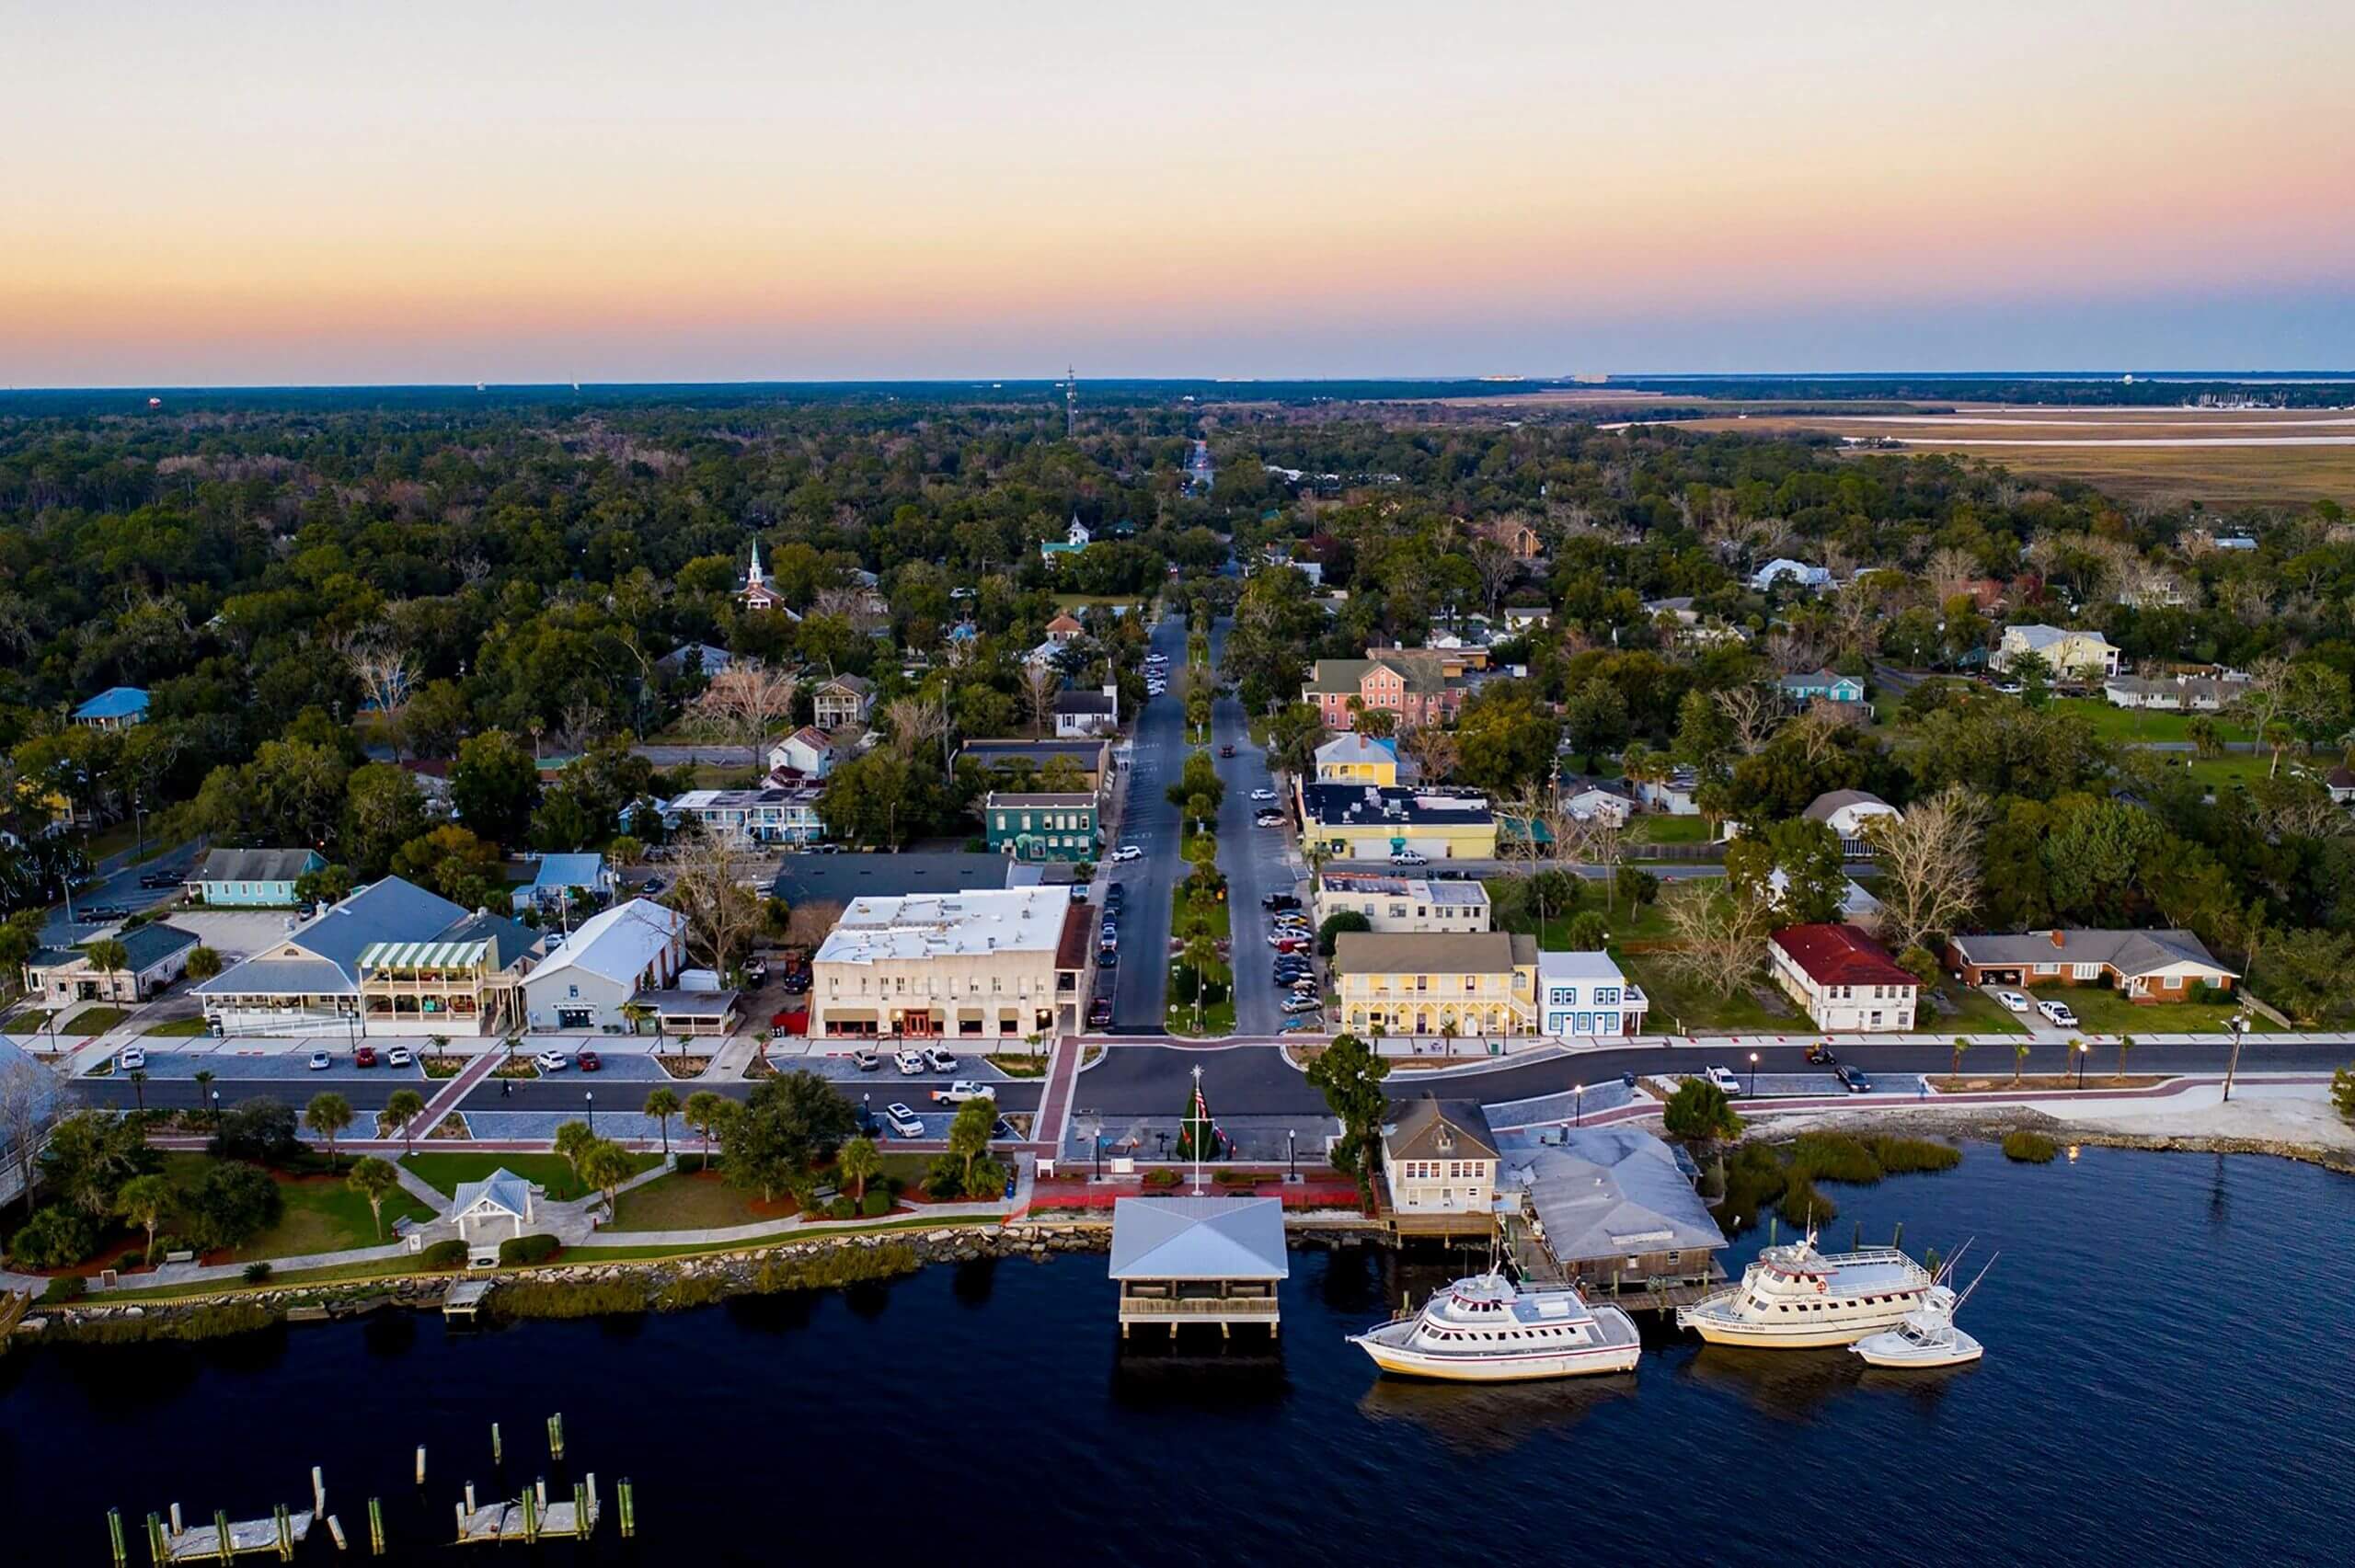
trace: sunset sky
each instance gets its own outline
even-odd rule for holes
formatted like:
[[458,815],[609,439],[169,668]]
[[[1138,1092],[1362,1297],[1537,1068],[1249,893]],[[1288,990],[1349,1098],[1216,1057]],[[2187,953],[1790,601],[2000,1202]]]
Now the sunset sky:
[[0,0],[0,386],[1034,376],[1455,374],[1507,372],[2355,367],[2355,4],[2271,0],[2257,7],[2156,0],[1982,0],[1975,5],[1198,4],[1178,6],[840,3],[121,4]]

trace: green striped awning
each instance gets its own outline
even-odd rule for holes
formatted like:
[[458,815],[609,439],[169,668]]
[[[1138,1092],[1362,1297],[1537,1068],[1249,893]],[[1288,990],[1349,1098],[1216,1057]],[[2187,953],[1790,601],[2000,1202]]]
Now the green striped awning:
[[361,969],[461,969],[472,967],[480,963],[492,944],[486,940],[457,942],[372,943],[361,952],[358,962]]

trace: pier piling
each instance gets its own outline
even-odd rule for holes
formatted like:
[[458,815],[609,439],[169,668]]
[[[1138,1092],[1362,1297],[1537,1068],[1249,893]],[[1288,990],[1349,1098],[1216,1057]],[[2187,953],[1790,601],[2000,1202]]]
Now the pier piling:
[[171,1533],[176,1535],[183,1532],[183,1525],[180,1506],[176,1501],[168,1508],[167,1516]]
[[1891,1246],[1895,1249],[1901,1250],[1903,1221],[1898,1221],[1895,1227]]
[[617,1496],[620,1534],[624,1539],[634,1539],[636,1527],[633,1481],[624,1477],[617,1484]]
[[420,1444],[416,1448],[415,1461],[415,1484],[422,1489],[426,1482],[427,1461],[426,1445]]
[[344,1531],[338,1517],[334,1516],[327,1516],[326,1522],[337,1550],[340,1552],[348,1549],[348,1545]]
[[293,1561],[294,1544],[290,1514],[283,1503],[273,1505],[272,1522],[276,1549],[281,1562]]
[[151,1511],[146,1516],[146,1530],[151,1555],[151,1563],[158,1567],[166,1562],[165,1525],[156,1514]]
[[500,1423],[494,1422],[491,1425],[491,1446],[495,1466],[503,1465],[503,1447]]
[[547,1421],[550,1457],[554,1460],[561,1460],[563,1457],[564,1442],[562,1415],[560,1412],[550,1414]]
[[465,1483],[464,1491],[464,1512],[469,1516],[476,1511],[477,1506],[474,1483],[470,1481]]
[[324,1516],[326,1513],[322,1467],[313,1466],[311,1473],[313,1498],[313,1515],[315,1518]]
[[125,1568],[127,1558],[125,1539],[119,1508],[109,1508],[108,1515],[108,1524],[110,1550],[110,1561],[114,1568]]
[[372,1555],[383,1556],[386,1545],[381,1502],[378,1498],[371,1497],[368,1502],[368,1514]]
[[224,1564],[233,1564],[235,1560],[235,1539],[229,1520],[224,1509],[216,1509],[213,1518],[220,1562]]
[[1863,1246],[1861,1220],[1856,1220],[1854,1225],[1851,1252],[1861,1251]]

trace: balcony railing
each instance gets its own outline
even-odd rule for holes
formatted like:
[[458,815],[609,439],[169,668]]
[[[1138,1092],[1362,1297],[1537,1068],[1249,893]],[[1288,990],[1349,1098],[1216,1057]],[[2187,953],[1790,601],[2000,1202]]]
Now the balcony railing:
[[1273,1297],[1193,1298],[1173,1299],[1149,1297],[1122,1297],[1120,1304],[1122,1315],[1223,1316],[1279,1316],[1279,1301]]

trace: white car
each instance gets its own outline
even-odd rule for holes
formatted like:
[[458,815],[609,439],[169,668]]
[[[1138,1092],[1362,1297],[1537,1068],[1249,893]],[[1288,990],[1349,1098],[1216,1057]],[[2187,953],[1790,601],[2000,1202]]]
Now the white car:
[[922,1053],[925,1065],[934,1072],[953,1073],[959,1066],[958,1059],[952,1053],[934,1048],[925,1048]]
[[1740,1097],[1742,1093],[1741,1081],[1729,1069],[1721,1065],[1711,1065],[1706,1069],[1705,1075],[1708,1082],[1716,1085],[1729,1098]]
[[973,1099],[994,1099],[994,1093],[977,1081],[960,1081],[953,1082],[947,1089],[937,1089],[932,1092],[931,1098],[934,1103],[959,1104]]
[[1401,849],[1391,853],[1388,858],[1389,864],[1398,866],[1418,866],[1429,864],[1428,857],[1417,851],[1409,849]]
[[898,1071],[904,1076],[919,1075],[925,1070],[925,1059],[919,1051],[904,1049],[894,1053],[893,1061]]
[[570,1064],[564,1053],[552,1049],[540,1052],[534,1059],[535,1066],[542,1071],[553,1073],[566,1070]]
[[1295,995],[1284,1000],[1281,1008],[1286,1014],[1295,1014],[1316,1011],[1321,1008],[1321,1001],[1315,996]]
[[394,1046],[388,1050],[386,1059],[389,1067],[405,1067],[412,1065],[414,1058],[411,1048],[405,1046]]
[[127,1071],[145,1069],[148,1055],[144,1047],[134,1046],[126,1048],[119,1054],[116,1064],[119,1070]]
[[2009,990],[1999,990],[1994,993],[1995,999],[2004,1008],[2016,1013],[2025,1013],[2029,1011],[2030,1003],[2028,998],[2019,992]]
[[912,1108],[903,1103],[891,1103],[885,1108],[884,1120],[890,1132],[900,1137],[911,1139],[921,1138],[925,1131],[924,1123]]
[[1277,797],[1276,792],[1269,788],[1258,788],[1250,792],[1250,797],[1253,801],[1265,802],[1273,802]]
[[1269,811],[1260,813],[1255,818],[1255,825],[1261,828],[1281,828],[1286,824],[1281,813]]
[[1143,860],[1144,853],[1140,846],[1132,843],[1124,843],[1116,850],[1111,857],[1114,861],[1124,863]]
[[314,1071],[329,1070],[333,1064],[331,1056],[324,1050],[316,1050],[310,1054],[308,1061],[308,1070]]
[[2078,1020],[2073,1010],[2064,1003],[2057,1001],[2046,1000],[2037,1003],[2036,1011],[2053,1025],[2060,1027],[2073,1027],[2077,1025]]

